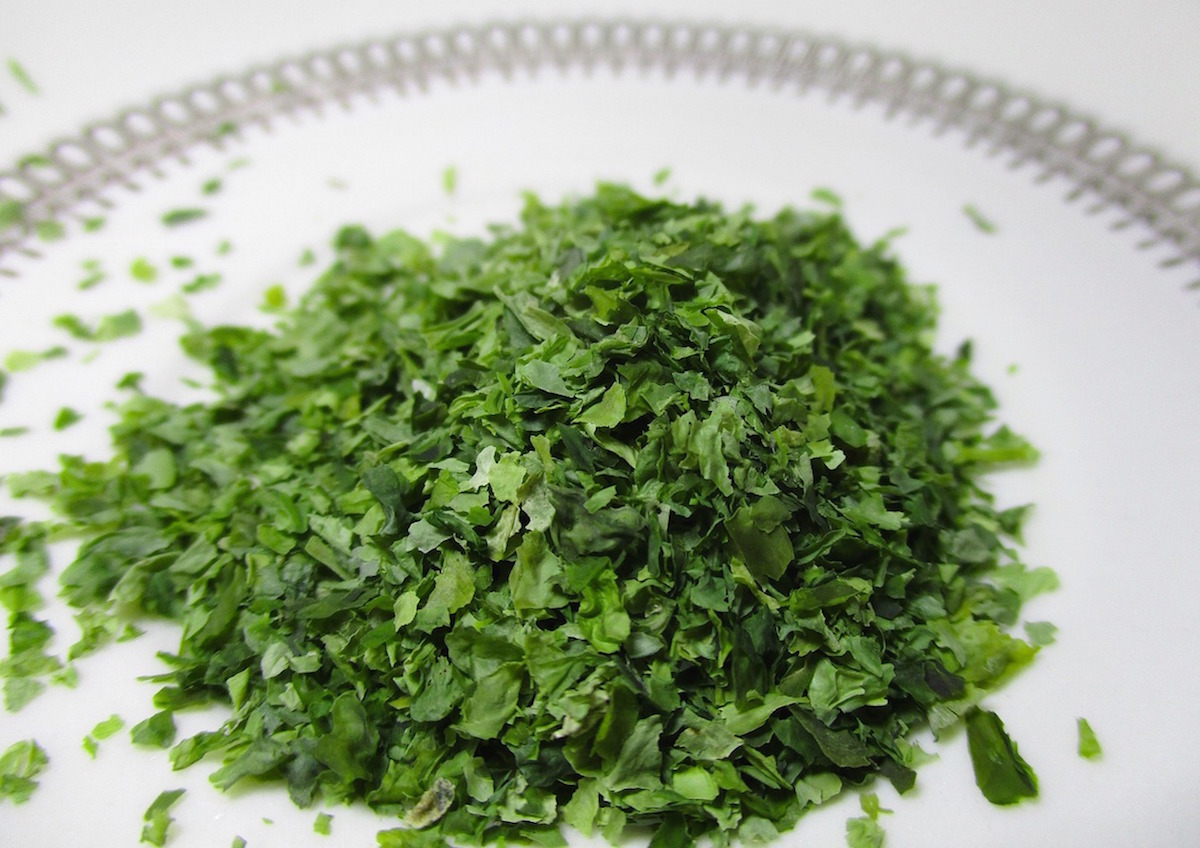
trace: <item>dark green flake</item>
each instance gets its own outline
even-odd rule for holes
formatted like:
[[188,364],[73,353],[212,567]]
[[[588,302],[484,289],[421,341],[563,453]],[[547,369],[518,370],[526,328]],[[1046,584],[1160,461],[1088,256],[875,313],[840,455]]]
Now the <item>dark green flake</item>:
[[153,747],[166,748],[170,747],[175,740],[176,728],[171,710],[163,710],[138,723],[132,727],[130,733],[131,741],[135,744]]
[[969,748],[977,783],[986,798],[994,804],[1003,805],[1014,804],[1025,798],[1036,797],[1038,793],[1037,778],[1033,771],[1020,755],[1015,744],[1007,734],[1002,722],[995,713],[977,708],[967,713],[966,722]]
[[[180,644],[158,676],[157,714],[131,731],[144,744],[169,746],[174,767],[219,762],[211,782],[225,790],[251,780],[279,781],[301,807],[357,799],[405,824],[379,833],[379,845],[476,844],[483,840],[561,845],[560,823],[616,840],[631,827],[654,828],[656,846],[768,841],[837,793],[883,775],[901,792],[912,788],[921,754],[908,739],[923,725],[939,733],[968,715],[988,797],[1013,797],[1033,781],[1000,728],[972,706],[1034,657],[1037,648],[1011,634],[1025,600],[1056,585],[1049,570],[1025,568],[1016,554],[1024,509],[999,510],[982,486],[983,473],[1037,458],[1023,438],[994,422],[995,398],[971,375],[969,346],[950,358],[932,350],[936,305],[930,290],[910,285],[886,243],[859,245],[837,212],[784,211],[763,220],[704,200],[682,205],[602,184],[592,196],[554,207],[529,196],[518,225],[494,227],[486,240],[340,230],[333,263],[292,307],[272,288],[262,304],[279,316],[272,330],[188,323],[183,350],[210,369],[211,401],[181,406],[144,394],[127,378],[110,460],[63,457],[61,470],[10,477],[15,494],[47,498],[81,546],[61,577],[63,596],[81,611],[81,653],[103,645],[138,615],[166,616],[181,625]],[[13,677],[19,690],[52,676],[22,581],[18,627],[30,667]],[[221,701],[231,716],[220,728],[174,741],[173,710]],[[866,818],[851,826],[854,845],[878,844],[878,803],[864,799]]]

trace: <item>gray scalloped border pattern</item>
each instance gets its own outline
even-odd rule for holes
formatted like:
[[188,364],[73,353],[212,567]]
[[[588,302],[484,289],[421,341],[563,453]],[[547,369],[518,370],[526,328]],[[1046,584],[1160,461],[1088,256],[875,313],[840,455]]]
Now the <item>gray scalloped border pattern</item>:
[[23,157],[16,166],[0,172],[0,203],[19,204],[22,219],[0,232],[0,274],[7,255],[39,255],[40,244],[34,237],[36,221],[83,219],[86,205],[110,206],[105,190],[118,185],[137,190],[137,176],[161,174],[159,164],[173,157],[186,161],[188,148],[205,143],[222,147],[235,140],[241,127],[255,123],[270,127],[274,119],[298,109],[319,110],[332,103],[349,107],[352,96],[391,87],[403,94],[424,91],[431,80],[472,81],[489,72],[509,78],[557,69],[606,67],[619,71],[650,71],[726,79],[801,93],[815,91],[861,104],[882,103],[889,117],[905,116],[938,132],[956,128],[990,155],[1007,154],[1014,168],[1033,161],[1040,181],[1062,176],[1074,187],[1066,197],[1092,215],[1115,207],[1117,229],[1141,221],[1153,235],[1138,247],[1169,246],[1163,265],[1200,261],[1200,182],[1194,174],[1066,107],[965,72],[862,45],[853,45],[801,32],[688,22],[587,20],[497,22],[407,34],[309,53],[197,85],[85,127],[79,135],[54,142],[41,154]]

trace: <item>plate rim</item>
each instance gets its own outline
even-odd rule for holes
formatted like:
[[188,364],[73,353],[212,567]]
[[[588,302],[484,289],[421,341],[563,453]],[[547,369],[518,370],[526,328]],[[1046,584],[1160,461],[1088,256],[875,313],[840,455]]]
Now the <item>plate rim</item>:
[[1117,209],[1113,230],[1143,224],[1150,236],[1135,246],[1143,250],[1165,247],[1164,268],[1192,262],[1200,269],[1200,178],[1185,166],[1065,104],[964,69],[859,42],[854,43],[797,29],[657,18],[585,17],[501,19],[414,30],[300,53],[193,84],[91,123],[0,170],[0,275],[16,276],[7,260],[19,255],[38,257],[47,249],[38,234],[49,221],[69,232],[86,222],[89,207],[112,208],[105,191],[116,186],[138,190],[138,177],[164,178],[163,164],[172,159],[187,164],[189,150],[206,145],[222,151],[237,144],[248,124],[272,129],[283,116],[302,110],[317,112],[334,105],[352,110],[355,96],[391,89],[403,96],[427,94],[432,80],[472,84],[496,74],[508,81],[553,72],[608,70],[617,74],[662,72],[668,79],[687,74],[806,95],[823,92],[831,102],[848,99],[856,110],[870,104],[882,105],[887,121],[902,119],[939,137],[956,129],[966,145],[990,157],[1007,156],[1012,170],[1033,162],[1038,183],[1064,177],[1071,186],[1064,199],[1089,216]]

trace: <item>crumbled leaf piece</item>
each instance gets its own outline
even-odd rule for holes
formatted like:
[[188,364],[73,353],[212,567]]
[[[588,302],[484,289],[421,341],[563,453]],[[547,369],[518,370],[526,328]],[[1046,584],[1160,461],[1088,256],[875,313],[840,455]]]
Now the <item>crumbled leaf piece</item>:
[[221,284],[223,278],[221,274],[217,273],[197,275],[191,282],[185,284],[181,287],[181,291],[186,294],[194,294],[215,288]]
[[0,200],[0,232],[19,225],[24,221],[24,205],[15,200]]
[[1080,757],[1087,759],[1099,759],[1102,755],[1102,748],[1088,720],[1082,717],[1077,719],[1078,745],[1078,753]]
[[1036,797],[1038,793],[1037,778],[1030,766],[1020,755],[1015,744],[1007,734],[1001,721],[995,713],[974,707],[966,716],[968,744],[978,786],[989,801],[998,805],[1014,804],[1025,798]]
[[223,181],[219,178],[211,178],[202,183],[201,188],[201,192],[206,195],[213,195],[219,193],[223,187]]
[[26,803],[38,786],[37,778],[47,765],[49,761],[45,752],[35,740],[30,739],[13,743],[0,756],[0,799],[9,799],[15,804]]
[[843,202],[841,197],[838,193],[827,187],[818,187],[811,191],[810,196],[813,200],[821,203],[833,208],[840,208]]
[[874,819],[867,817],[856,817],[846,820],[846,843],[849,848],[882,848],[885,843],[885,832],[880,824]]
[[442,187],[444,192],[448,195],[453,195],[456,191],[458,180],[458,172],[456,167],[452,166],[447,166],[442,173]]
[[997,230],[996,225],[984,215],[972,204],[967,204],[963,206],[963,212],[970,220],[975,227],[982,232],[989,234],[994,234]]
[[82,291],[94,288],[106,279],[107,275],[97,267],[93,269],[84,269],[89,272],[76,284],[78,289]]
[[73,337],[80,340],[90,340],[94,338],[95,333],[94,329],[90,327],[78,316],[71,314],[62,314],[55,317],[52,321],[52,325],[65,331]]
[[133,726],[130,732],[131,741],[135,744],[161,748],[169,748],[174,741],[176,734],[176,727],[171,710],[162,710]]
[[218,243],[215,252],[217,255],[221,256],[229,254],[233,248],[232,241],[225,239]]
[[27,434],[30,430],[30,428],[25,426],[15,426],[11,427],[0,428],[0,438],[12,438]]
[[47,242],[58,241],[65,237],[65,227],[61,222],[54,220],[38,221],[34,226],[34,231],[37,238],[42,241]]
[[118,389],[140,391],[140,382],[146,378],[144,372],[129,372],[122,376],[115,386]]
[[281,284],[277,284],[270,287],[264,291],[263,300],[259,308],[263,313],[279,313],[285,310],[288,304],[287,292]]
[[1031,644],[1037,647],[1045,647],[1055,643],[1058,628],[1053,624],[1049,622],[1025,622],[1024,629]]
[[326,812],[319,812],[317,815],[313,825],[314,832],[323,835],[331,835],[331,824],[333,816]]
[[240,836],[235,836],[231,844],[231,848],[246,848],[247,844],[246,840]]
[[315,264],[316,260],[316,255],[312,249],[306,248],[301,254],[297,262],[299,267],[306,267]]
[[163,214],[161,220],[164,225],[170,227],[174,227],[198,220],[207,217],[208,213],[205,209],[193,207],[181,208],[171,210]]
[[156,267],[145,258],[137,258],[130,264],[130,273],[133,279],[139,282],[146,283],[152,283],[156,281],[158,276],[158,271]]
[[142,829],[140,842],[160,847],[165,845],[169,828],[173,820],[169,813],[170,809],[176,804],[185,793],[186,789],[176,789],[161,792],[147,809],[144,815],[144,824]]
[[31,94],[39,94],[39,89],[28,72],[21,63],[11,57],[8,61],[8,67],[11,75],[25,90]]
[[142,321],[136,310],[130,309],[118,313],[102,317],[96,326],[94,340],[98,342],[106,342],[128,337],[138,334],[142,329]]
[[50,360],[59,359],[67,355],[67,349],[58,344],[53,347],[42,350],[14,350],[4,358],[4,366],[8,372],[15,373],[21,371],[26,371]]
[[121,730],[124,726],[124,721],[120,716],[113,714],[108,718],[96,724],[91,731],[83,740],[83,747],[90,757],[95,758],[98,748],[98,743],[108,738]]
[[100,230],[106,223],[106,219],[101,216],[91,216],[84,219],[82,223],[85,232],[94,232]]
[[662,167],[653,174],[652,181],[655,186],[661,186],[667,182],[670,178],[673,170],[669,167]]
[[429,827],[445,815],[453,802],[455,792],[453,784],[444,778],[438,778],[432,786],[424,792],[418,801],[407,813],[403,819],[406,826],[416,829],[421,829]]
[[76,410],[69,407],[62,407],[57,413],[53,422],[53,429],[57,431],[65,430],[82,419],[83,415]]

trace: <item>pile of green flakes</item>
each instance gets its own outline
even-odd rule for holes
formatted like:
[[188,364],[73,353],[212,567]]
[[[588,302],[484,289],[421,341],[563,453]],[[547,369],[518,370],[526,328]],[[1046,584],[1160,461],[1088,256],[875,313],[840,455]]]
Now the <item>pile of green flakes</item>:
[[110,462],[65,458],[60,472],[13,476],[12,488],[51,501],[56,523],[4,522],[0,544],[19,562],[3,579],[14,637],[8,684],[27,694],[46,665],[14,676],[19,653],[41,638],[32,598],[45,538],[76,534],[83,544],[60,580],[85,629],[71,656],[91,651],[141,616],[167,616],[183,629],[155,702],[166,713],[200,703],[229,704],[226,725],[174,743],[170,757],[180,769],[207,758],[221,789],[253,777],[284,782],[297,805],[359,800],[398,819],[380,843],[417,846],[513,840],[560,846],[560,823],[618,840],[627,827],[650,827],[656,847],[768,839],[841,790],[883,776],[904,792],[924,754],[908,739],[918,727],[940,731],[966,718],[981,788],[1001,804],[1036,792],[1036,781],[993,715],[976,707],[982,694],[1032,659],[1035,647],[1007,633],[1027,597],[1054,584],[1046,569],[1025,569],[1012,549],[1025,509],[998,510],[979,482],[982,471],[1035,457],[1021,437],[991,423],[994,398],[968,371],[969,349],[950,359],[931,350],[936,310],[930,290],[910,286],[886,244],[860,246],[837,214],[785,210],[766,221],[704,201],[685,206],[604,184],[592,196],[556,207],[528,198],[519,226],[431,246],[401,231],[375,238],[357,226],[339,232],[336,261],[274,332],[230,326],[191,330],[183,347],[212,368],[217,400],[181,406],[135,392],[122,404]]

